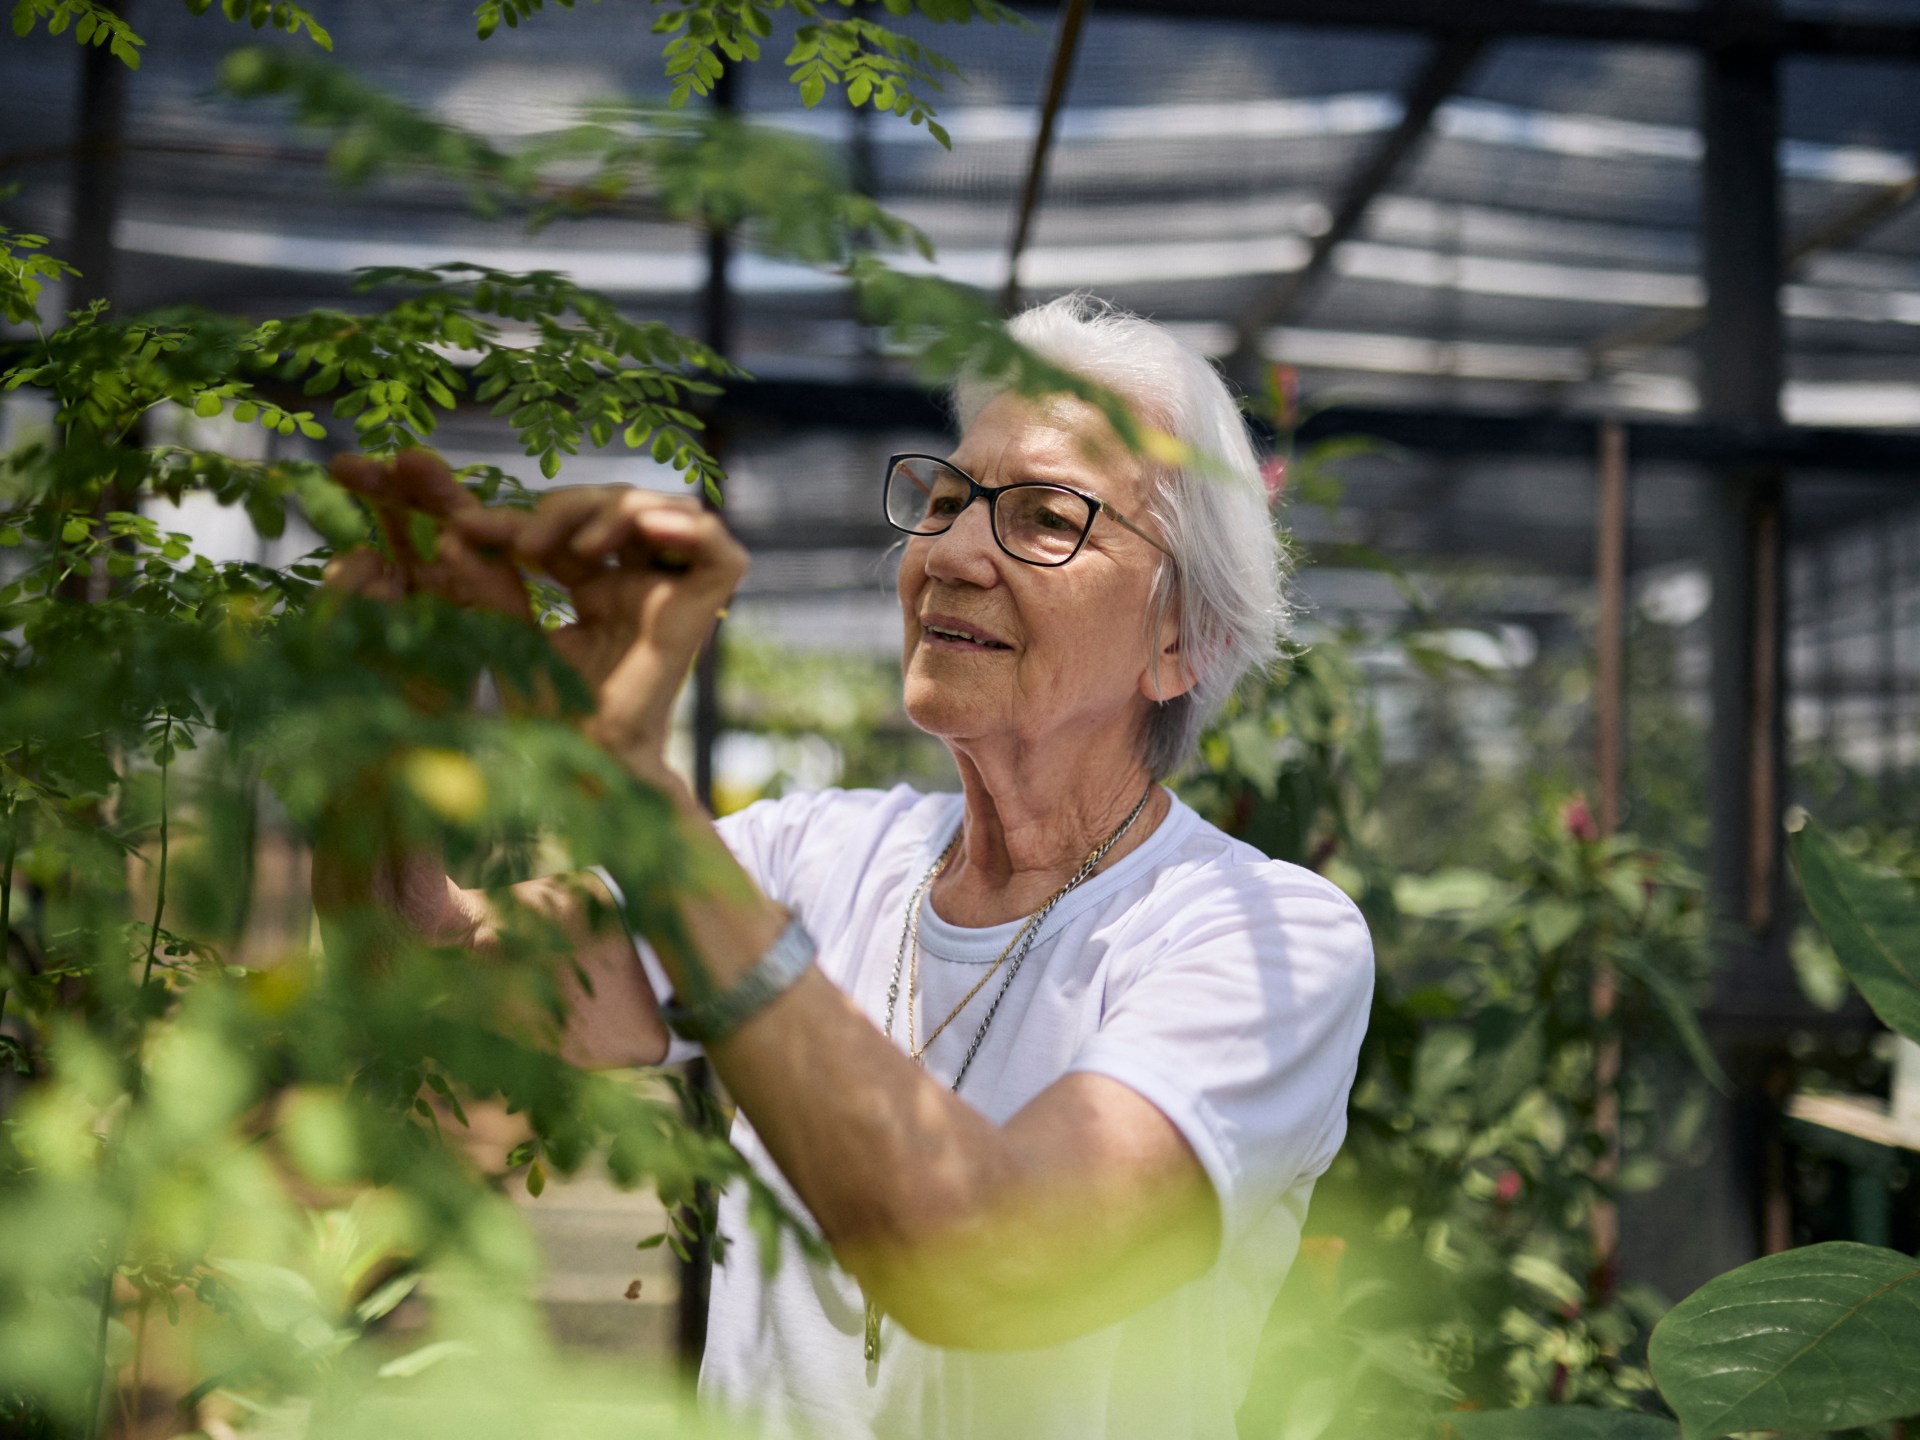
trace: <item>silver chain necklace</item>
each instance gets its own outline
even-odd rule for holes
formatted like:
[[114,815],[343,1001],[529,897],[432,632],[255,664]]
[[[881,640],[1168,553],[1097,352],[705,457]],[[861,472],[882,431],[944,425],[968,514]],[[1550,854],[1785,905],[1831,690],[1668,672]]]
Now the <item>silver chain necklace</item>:
[[[1048,914],[1068,894],[1088,878],[1140,817],[1154,791],[1151,779],[1139,800],[1119,826],[1088,855],[1078,870],[1024,923],[994,965],[1007,962],[1007,971],[974,1035],[949,1089],[956,1094],[977,1054],[1001,1004],[1010,989]],[[910,945],[918,966],[917,917],[928,891],[959,846],[963,831],[958,831],[916,887],[908,903],[906,917],[887,993],[885,1032],[891,1039],[901,982]],[[877,1366],[880,1352],[879,1332],[880,1310],[870,1298],[865,1300],[865,1358],[870,1368]],[[924,1066],[924,1050],[913,1058]]]

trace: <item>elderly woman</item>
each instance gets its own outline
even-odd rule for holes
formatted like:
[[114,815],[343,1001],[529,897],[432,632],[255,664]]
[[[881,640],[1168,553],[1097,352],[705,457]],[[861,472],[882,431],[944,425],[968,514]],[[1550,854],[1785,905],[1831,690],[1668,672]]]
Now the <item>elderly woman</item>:
[[[630,490],[557,491],[531,513],[479,509],[425,456],[338,471],[383,505],[422,505],[451,522],[437,558],[403,578],[477,604],[518,585],[489,555],[504,552],[573,589],[581,621],[557,641],[598,692],[594,735],[636,775],[674,798],[688,844],[710,851],[723,882],[681,904],[684,941],[589,934],[577,890],[535,881],[524,897],[572,923],[592,991],[579,993],[566,1046],[587,1064],[655,1063],[704,1050],[738,1106],[734,1141],[820,1230],[838,1264],[811,1262],[791,1243],[770,1275],[748,1259],[715,1274],[702,1391],[778,1435],[1231,1437],[1266,1313],[1294,1256],[1313,1181],[1335,1155],[1372,987],[1370,940],[1356,907],[1321,877],[1261,855],[1202,821],[1161,784],[1242,675],[1270,660],[1284,616],[1277,545],[1252,450],[1231,396],[1207,362],[1151,323],[1072,298],[1026,312],[1012,332],[1046,357],[1122,394],[1142,417],[1229,471],[1161,469],[1125,451],[1092,407],[960,384],[961,441],[949,457],[894,456],[885,478],[885,514],[899,531],[905,710],[953,752],[961,793],[825,792],[760,803],[713,823],[662,759],[674,692],[748,563],[717,521],[686,501]],[[422,930],[484,944],[489,918],[482,896],[416,877],[403,900]],[[395,582],[365,556],[343,563],[335,583],[373,589]],[[722,1200],[722,1231],[746,1234],[742,1199]]]

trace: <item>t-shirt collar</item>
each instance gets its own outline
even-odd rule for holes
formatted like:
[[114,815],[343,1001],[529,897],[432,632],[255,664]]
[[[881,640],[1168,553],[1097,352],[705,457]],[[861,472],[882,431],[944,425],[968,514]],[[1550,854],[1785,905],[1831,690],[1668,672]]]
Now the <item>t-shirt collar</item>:
[[[1198,816],[1172,792],[1169,813],[1143,843],[1081,884],[1054,907],[1034,940],[1035,949],[1046,943],[1076,916],[1101,903],[1155,868],[1188,832]],[[962,963],[989,962],[998,957],[1018,931],[1024,919],[984,928],[956,926],[940,918],[928,902],[922,910],[919,933],[922,950],[934,958]],[[954,836],[963,812],[963,797],[956,794],[941,812],[923,842],[911,872],[915,885]]]

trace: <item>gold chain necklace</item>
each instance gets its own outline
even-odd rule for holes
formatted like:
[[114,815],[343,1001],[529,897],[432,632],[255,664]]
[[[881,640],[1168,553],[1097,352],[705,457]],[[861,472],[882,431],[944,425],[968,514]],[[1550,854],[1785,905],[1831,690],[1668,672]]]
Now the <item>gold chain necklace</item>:
[[[986,973],[928,1037],[924,1045],[916,1046],[913,1014],[919,966],[918,917],[928,891],[958,848],[963,832],[957,832],[911,895],[887,996],[885,1032],[891,1038],[902,973],[911,950],[912,964],[909,985],[908,1052],[924,1068],[925,1052],[1010,958],[1011,964],[975,1034],[950,1087],[956,1094],[972,1063],[999,1008],[1021,968],[1042,922],[1061,899],[1086,880],[1140,817],[1152,795],[1155,784],[1150,780],[1140,799],[1117,828],[1089,853],[1077,872],[1027,919]],[[865,1296],[864,1352],[871,1384],[880,1357],[880,1308]]]
[[[922,1045],[916,1037],[916,1014],[920,968],[918,933],[921,903],[914,903],[910,908],[910,937],[907,947],[909,957],[907,1006],[908,1050],[913,1059],[924,1064],[925,1055],[942,1033],[992,979],[1020,943],[1035,926],[1039,917],[1065,893],[1064,889],[1054,895],[1040,911],[1029,917],[980,978],[930,1033]],[[958,833],[936,862],[926,881],[928,889],[937,880],[957,848],[960,838]]]

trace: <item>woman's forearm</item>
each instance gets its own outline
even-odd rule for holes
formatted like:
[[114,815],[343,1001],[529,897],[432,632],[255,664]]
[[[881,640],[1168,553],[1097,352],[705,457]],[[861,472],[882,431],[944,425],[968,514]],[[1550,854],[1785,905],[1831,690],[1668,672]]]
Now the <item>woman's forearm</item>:
[[[816,971],[811,971],[707,1052],[715,1068],[781,1171],[807,1205],[841,1260],[888,1310],[890,1290],[942,1291],[941,1274],[953,1257],[975,1250],[970,1237],[1002,1232],[1019,1210],[1020,1189],[1009,1167],[1016,1157],[1002,1130],[930,1077],[886,1038],[846,995]],[[680,935],[649,934],[678,989],[702,983],[721,993],[735,986],[777,938],[789,919],[783,908],[760,894],[683,785],[673,791],[681,837],[709,884],[678,901]]]

